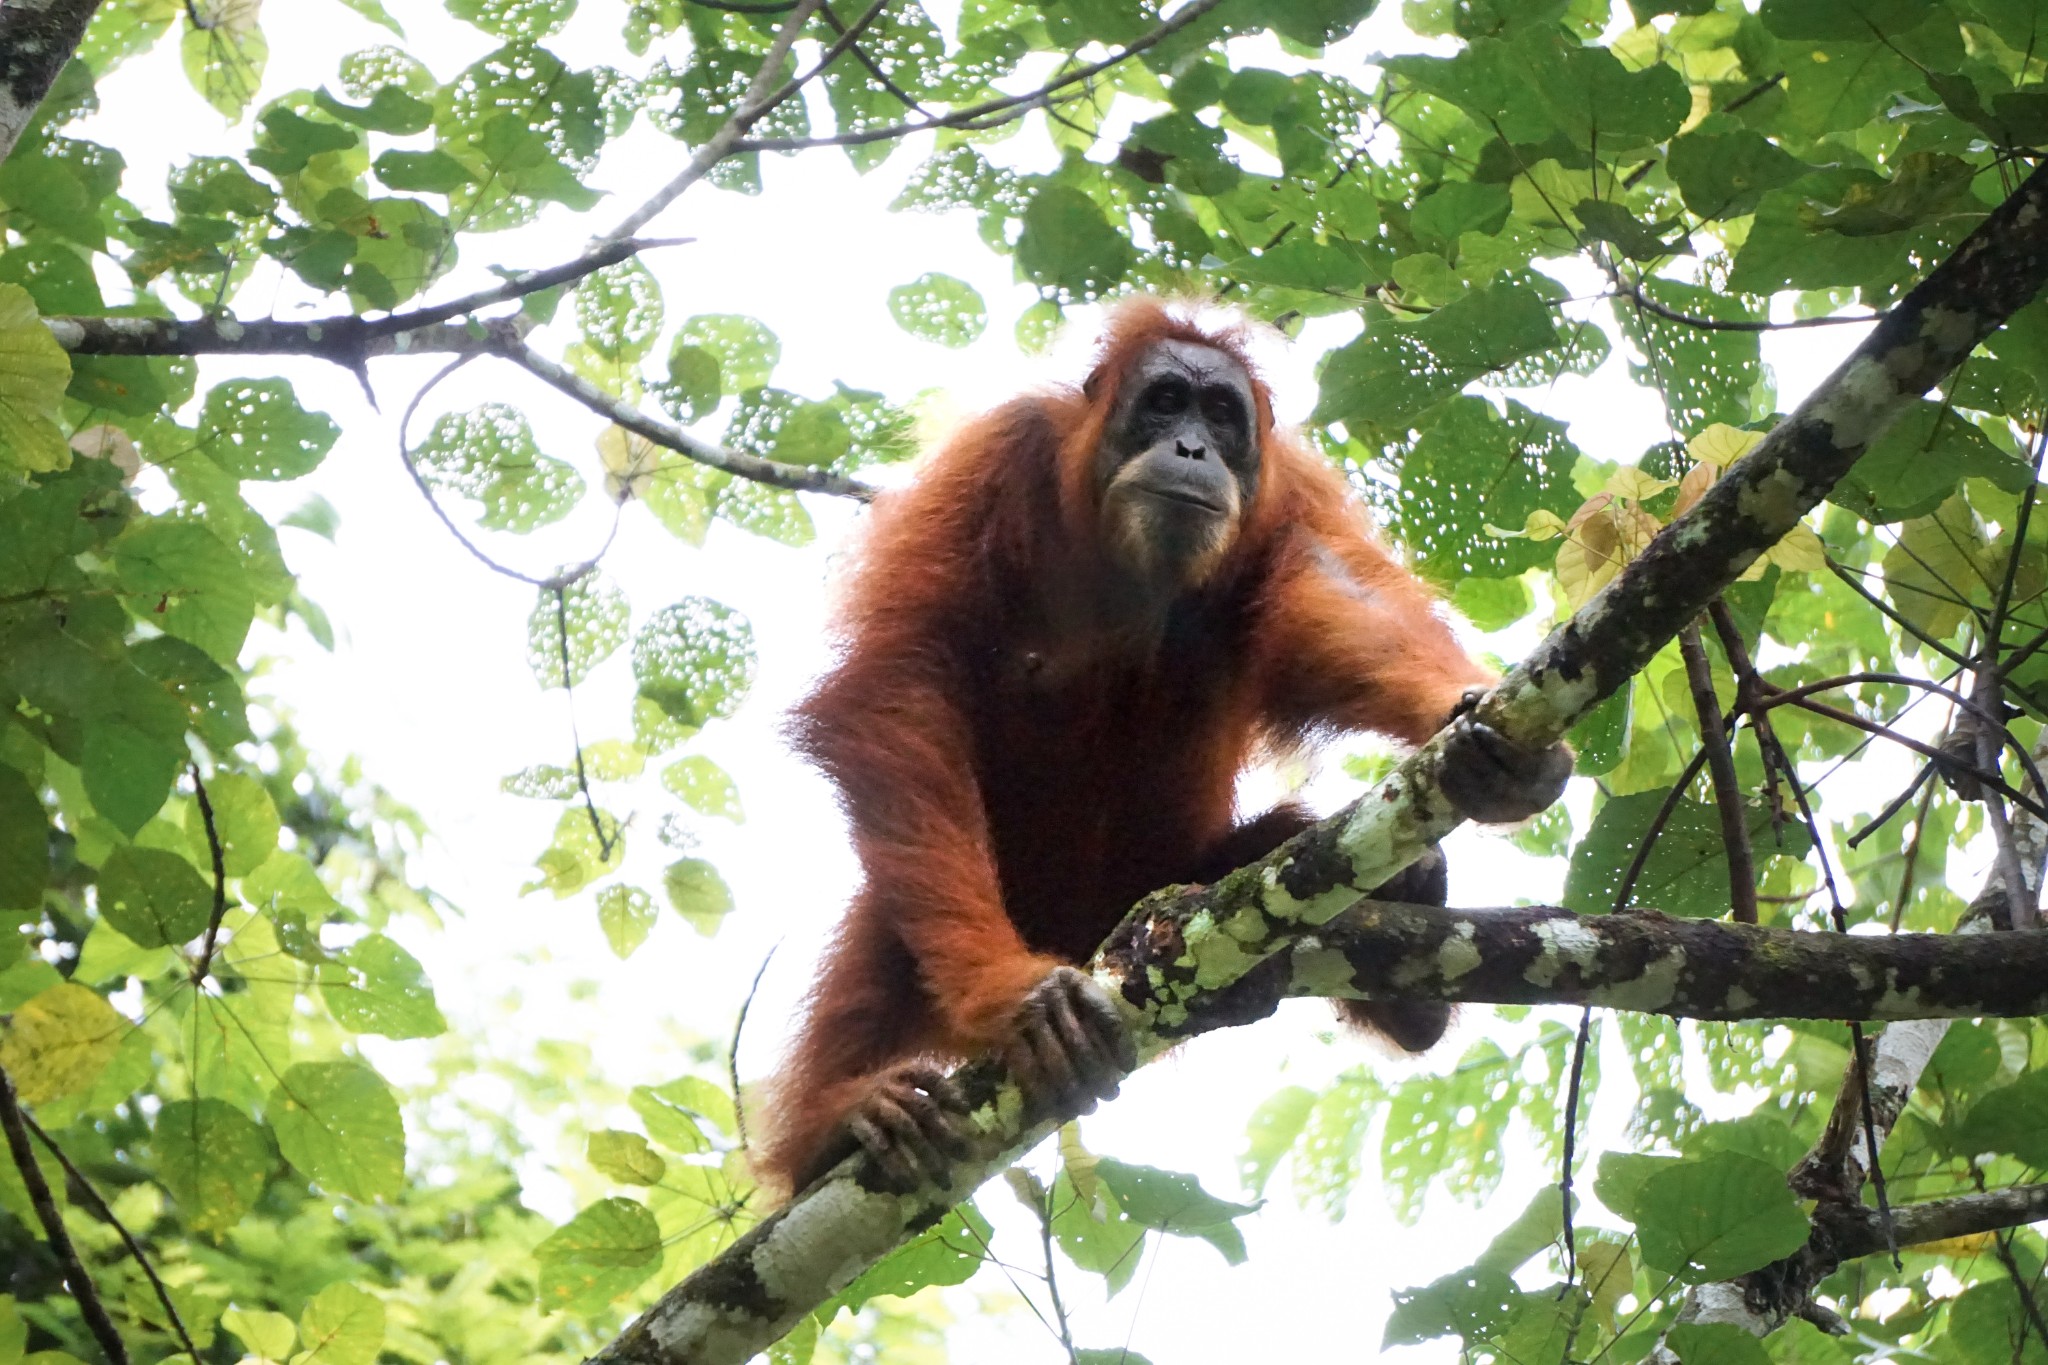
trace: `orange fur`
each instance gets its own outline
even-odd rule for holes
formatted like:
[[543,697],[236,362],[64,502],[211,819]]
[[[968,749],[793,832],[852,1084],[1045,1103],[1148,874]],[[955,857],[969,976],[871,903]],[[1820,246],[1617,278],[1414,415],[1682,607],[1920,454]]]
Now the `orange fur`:
[[1248,362],[1239,331],[1206,329],[1145,298],[1116,311],[1086,385],[1019,397],[959,431],[908,487],[879,500],[856,558],[840,628],[841,660],[792,717],[792,741],[839,785],[866,878],[829,950],[792,1051],[768,1087],[757,1164],[784,1188],[809,1175],[836,1126],[889,1066],[916,1057],[963,1058],[1006,1037],[1023,996],[1056,964],[1085,960],[1135,900],[1161,885],[1215,875],[1264,851],[1301,824],[1289,811],[1237,825],[1235,781],[1263,743],[1290,743],[1326,730],[1372,729],[1413,744],[1436,730],[1467,687],[1490,679],[1457,645],[1429,593],[1374,540],[1362,509],[1334,468],[1273,423],[1269,390],[1253,375],[1262,467],[1258,488],[1214,569],[1155,618],[1126,620],[1104,606],[1109,575],[1093,461],[1119,383],[1149,346],[1168,338],[1210,345]]

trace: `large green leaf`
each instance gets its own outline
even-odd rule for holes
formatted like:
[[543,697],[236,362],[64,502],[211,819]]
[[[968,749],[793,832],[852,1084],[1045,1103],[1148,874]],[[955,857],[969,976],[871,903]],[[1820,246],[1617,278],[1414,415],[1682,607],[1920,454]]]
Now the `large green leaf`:
[[264,1130],[240,1110],[219,1100],[204,1098],[169,1102],[158,1113],[152,1135],[157,1175],[197,1229],[217,1233],[234,1227],[257,1201],[275,1158]]
[[69,462],[71,453],[60,425],[60,404],[71,377],[70,360],[40,320],[36,304],[27,290],[13,283],[0,283],[0,460],[18,470],[33,472],[61,469]]
[[422,479],[430,488],[458,493],[480,505],[479,522],[487,528],[525,532],[565,517],[582,494],[583,477],[565,462],[542,455],[523,414],[508,405],[492,402],[467,412],[443,416],[412,456]]
[[1548,348],[1558,339],[1550,308],[1539,294],[1527,287],[1502,285],[1471,292],[1415,323],[1375,322],[1352,343],[1329,353],[1324,362],[1314,421],[1344,423],[1357,434],[1400,436],[1437,403],[1460,392],[1467,384]]
[[404,1185],[405,1127],[395,1098],[385,1080],[363,1063],[349,1061],[296,1063],[281,1075],[265,1106],[265,1114],[286,1160],[314,1182],[337,1193],[364,1200],[397,1197]]
[[752,686],[756,668],[751,625],[743,615],[706,597],[688,597],[656,613],[636,634],[633,649],[633,670],[640,694],[657,703],[674,721],[698,727],[710,720],[732,715]]

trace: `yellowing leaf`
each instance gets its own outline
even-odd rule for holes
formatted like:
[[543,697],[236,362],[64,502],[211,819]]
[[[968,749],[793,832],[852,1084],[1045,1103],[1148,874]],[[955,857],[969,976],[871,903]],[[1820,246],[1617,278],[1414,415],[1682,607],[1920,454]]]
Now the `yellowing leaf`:
[[72,452],[59,425],[60,405],[71,376],[70,360],[43,323],[29,293],[16,284],[0,283],[0,468],[11,467],[30,472],[46,472],[67,468]]
[[1631,501],[1604,492],[1585,502],[1568,524],[1566,540],[1558,552],[1556,571],[1559,584],[1572,608],[1577,609],[1616,576],[1623,566],[1641,552],[1660,528],[1658,521]]
[[281,1313],[262,1310],[230,1308],[221,1315],[220,1325],[240,1339],[250,1354],[264,1360],[281,1361],[286,1358],[296,1340],[296,1328],[291,1318]]
[[1545,541],[1563,535],[1566,530],[1566,522],[1554,512],[1539,508],[1529,513],[1521,530],[1512,530],[1487,523],[1482,523],[1485,533],[1502,538],[1525,538],[1535,541]]
[[663,450],[646,438],[613,424],[600,434],[595,445],[606,473],[605,482],[606,493],[616,502],[623,502],[643,495],[663,457]]
[[1824,572],[1827,567],[1826,551],[1823,543],[1812,529],[1802,524],[1797,526],[1765,553],[1763,560],[1789,572]]
[[97,993],[73,982],[64,982],[45,989],[15,1011],[0,1048],[0,1064],[12,1077],[22,1100],[33,1104],[60,1098],[90,1087],[112,1058],[131,1025]]
[[1616,471],[1608,480],[1603,490],[1618,497],[1644,501],[1674,486],[1671,481],[1657,478],[1638,468],[1625,467]]
[[1715,423],[1687,443],[1687,452],[1696,460],[1719,468],[1725,468],[1761,441],[1764,433],[1745,430],[1722,423]]
[[1689,510],[1699,499],[1718,476],[1719,469],[1711,464],[1703,461],[1694,464],[1679,481],[1679,491],[1673,510],[1673,519]]

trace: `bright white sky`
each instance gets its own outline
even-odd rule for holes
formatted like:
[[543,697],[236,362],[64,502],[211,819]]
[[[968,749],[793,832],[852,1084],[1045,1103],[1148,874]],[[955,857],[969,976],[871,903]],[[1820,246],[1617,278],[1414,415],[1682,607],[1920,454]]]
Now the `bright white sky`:
[[[394,417],[439,361],[378,360],[372,370],[383,412],[372,411],[349,376],[313,362],[206,360],[202,388],[234,373],[283,374],[345,429],[323,469],[302,484],[250,490],[273,513],[318,490],[341,511],[338,544],[287,529],[285,554],[343,637],[330,657],[298,630],[283,638],[259,630],[250,651],[276,660],[265,682],[329,764],[358,755],[367,774],[423,813],[434,835],[415,872],[466,912],[442,933],[403,923],[395,931],[426,963],[452,1027],[512,1056],[542,1038],[587,1041],[602,1079],[623,1086],[673,1078],[693,1037],[723,1038],[761,958],[780,943],[750,1019],[741,1066],[752,1077],[768,1069],[822,936],[851,888],[855,871],[828,787],[780,746],[777,719],[823,665],[830,561],[856,520],[850,506],[813,499],[819,543],[795,552],[721,526],[694,552],[633,507],[605,567],[644,615],[684,594],[705,593],[744,611],[756,629],[760,679],[746,707],[695,744],[736,775],[748,816],[743,826],[696,819],[703,850],[733,886],[739,908],[711,941],[666,912],[647,944],[623,964],[604,945],[590,900],[519,896],[561,808],[499,794],[500,775],[571,756],[562,694],[539,692],[524,662],[532,591],[482,571],[433,520],[399,465]],[[822,397],[836,378],[901,396],[936,388],[946,411],[972,412],[1044,377],[1071,376],[1086,338],[1069,339],[1051,362],[1020,360],[1011,338],[1014,319],[1035,298],[977,238],[971,218],[887,214],[886,206],[923,151],[913,146],[864,179],[833,151],[767,162],[767,193],[751,199],[700,185],[647,231],[698,239],[646,258],[663,283],[670,322],[697,312],[751,313],[775,329],[784,345],[777,385]],[[1399,1227],[1367,1188],[1339,1226],[1297,1210],[1281,1176],[1267,1210],[1244,1223],[1252,1260],[1233,1272],[1209,1246],[1170,1239],[1122,1297],[1104,1306],[1092,1276],[1063,1277],[1081,1346],[1130,1346],[1158,1363],[1313,1356],[1376,1347],[1390,1292],[1459,1267],[1553,1175],[1522,1154],[1490,1210],[1434,1200],[1419,1227]],[[1129,1160],[1196,1172],[1213,1192],[1233,1196],[1244,1117],[1280,1084],[1318,1085],[1370,1056],[1349,1040],[1327,1041],[1327,1012],[1301,1003],[1259,1026],[1209,1036],[1129,1080],[1123,1098],[1083,1125],[1091,1148]],[[174,38],[118,73],[80,134],[118,147],[130,166],[126,194],[161,214],[164,171],[191,155],[245,151],[249,126],[226,127],[183,80]],[[640,125],[593,177],[611,196],[587,218],[558,213],[519,233],[465,240],[465,261],[436,297],[479,286],[484,264],[531,267],[566,259],[681,165],[682,148]],[[1561,419],[1589,455],[1627,460],[1667,434],[1654,396],[1630,386],[1620,350],[1598,374],[1518,397]],[[596,478],[594,417],[506,365],[479,362],[440,388],[416,423],[493,398],[524,408],[545,450]],[[274,49],[260,97],[334,82],[338,57],[389,36],[332,0],[272,11]],[[886,291],[931,270],[973,281],[992,310],[987,334],[955,352],[908,338],[887,317]],[[1563,869],[1527,860],[1504,841],[1464,831],[1452,840],[1454,900],[1473,905],[1555,897]],[[415,52],[444,81],[495,44],[430,3],[394,3]],[[600,498],[555,529],[490,541],[495,554],[534,572],[583,557],[602,537],[608,514]],[[1053,1361],[1056,1342],[1021,1310],[955,1328],[958,1360]],[[1858,328],[1765,339],[1783,394],[1796,401],[1855,340]],[[525,1168],[529,1201],[557,1219],[594,1191],[580,1153],[541,1135],[542,1155]],[[632,824],[627,873],[660,898],[659,814],[677,808],[651,780],[608,803]],[[585,740],[628,734],[629,671],[623,651],[576,694]],[[617,5],[590,3],[550,46],[575,66],[617,58]],[[980,1199],[999,1226],[997,1250],[1026,1268],[1036,1263],[1036,1232],[998,1185]],[[236,301],[242,315],[314,316],[303,291],[262,274]],[[1301,418],[1314,400],[1304,348],[1268,359],[1286,417]],[[1416,48],[1390,3],[1344,51]],[[430,1044],[370,1044],[378,1065],[398,1079],[421,1079]],[[1599,1099],[1592,1149],[1614,1144],[1630,1098],[1617,1078]],[[1355,794],[1332,762],[1309,791],[1324,810]],[[1036,131],[993,152],[1024,165],[1045,154]],[[1447,1342],[1406,1354],[1447,1361]],[[1510,657],[1530,640],[1486,642]],[[1431,1059],[1446,1066],[1463,1047],[1454,1041]],[[971,1319],[973,1295],[949,1300]],[[1006,1289],[987,1271],[975,1289]]]

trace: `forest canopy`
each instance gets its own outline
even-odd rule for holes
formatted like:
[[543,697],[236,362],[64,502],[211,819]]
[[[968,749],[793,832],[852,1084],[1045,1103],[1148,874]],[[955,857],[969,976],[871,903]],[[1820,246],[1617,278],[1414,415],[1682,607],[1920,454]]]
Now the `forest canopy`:
[[[21,0],[0,9],[0,1273],[0,1364],[503,1362],[944,1359],[964,1303],[1008,1315],[1016,1357],[1133,1362],[1123,1298],[1166,1238],[1246,1261],[1261,1219],[1394,1217],[1516,1193],[1467,1267],[1395,1293],[1383,1341],[1481,1361],[2048,1365],[2048,953],[2038,907],[2048,836],[2048,519],[2035,509],[2048,426],[2048,5],[2036,0],[1103,0],[933,2],[388,0]],[[822,591],[828,556],[944,412],[910,346],[1011,371],[1135,291],[1208,297],[1287,337],[1314,390],[1304,433],[1370,504],[1386,538],[1512,672],[1483,712],[1517,737],[1575,748],[1572,796],[1510,837],[1555,905],[1348,908],[1451,826],[1426,808],[1434,756],[1337,750],[1357,802],[1305,837],[1347,871],[1282,906],[1272,868],[1145,903],[1175,950],[1099,956],[1098,977],[1152,983],[1132,1018],[1146,1056],[1294,996],[1433,992],[1481,1020],[1418,1069],[1348,1055],[1308,1083],[1207,1091],[1204,1121],[1239,1147],[1235,1186],[1004,1114],[999,1070],[969,1066],[1003,1156],[901,1202],[864,1191],[852,1166],[778,1213],[751,1177],[735,1019],[696,1017],[679,1073],[621,1086],[636,1039],[501,1050],[477,975],[552,971],[522,955],[430,980],[422,945],[497,908],[453,901],[419,872],[431,828],[374,770],[306,741],[276,660],[340,669],[350,628],[304,590],[292,558],[335,526],[347,466],[392,457],[469,577],[419,587],[445,603],[509,581],[531,604],[503,690],[560,699],[541,763],[522,739],[473,781],[546,811],[523,894],[621,961],[660,952],[679,980],[760,980],[717,831],[764,809],[768,778],[719,762],[721,732],[758,712],[774,631],[727,600],[766,553]],[[864,269],[858,244],[916,217],[994,267],[906,270],[837,335],[893,334],[814,375],[802,323],[703,303],[723,259],[719,207],[749,196],[814,233],[754,284],[764,298]],[[1767,348],[1806,334],[1848,360],[1811,391],[1782,391]],[[1573,391],[1657,413],[1632,449],[1561,414]],[[815,187],[850,170],[892,202],[856,225]],[[1262,957],[1287,967],[1255,1010],[1225,990]],[[133,131],[186,120],[231,153],[191,153]],[[839,829],[780,822],[781,857],[815,857]],[[1329,1301],[1325,1340],[1358,1350],[1355,1303]],[[1214,971],[1218,924],[1261,912]],[[604,1038],[600,979],[572,1033]],[[453,710],[420,658],[418,710]],[[1233,1283],[1278,1296],[1254,1254]],[[1602,1093],[1626,1116],[1610,1133],[1587,1118]],[[683,570],[646,572],[643,533]]]

